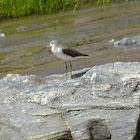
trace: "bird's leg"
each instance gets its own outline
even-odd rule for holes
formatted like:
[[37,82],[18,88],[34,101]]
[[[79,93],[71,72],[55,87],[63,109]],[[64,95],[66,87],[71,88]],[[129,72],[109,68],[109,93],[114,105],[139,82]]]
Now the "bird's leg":
[[67,70],[68,66],[67,68],[67,62],[65,60],[66,72],[66,81],[68,79],[67,76]]
[[72,77],[72,65],[70,61],[69,60],[70,66],[70,80]]

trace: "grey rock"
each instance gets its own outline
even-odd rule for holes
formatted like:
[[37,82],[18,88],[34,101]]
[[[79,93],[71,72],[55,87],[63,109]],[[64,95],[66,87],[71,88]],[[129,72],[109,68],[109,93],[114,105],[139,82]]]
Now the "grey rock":
[[3,31],[0,30],[0,38],[5,38],[5,33],[4,35]]
[[135,37],[130,38],[132,37],[127,37],[129,38],[124,38],[120,41],[120,45],[133,45],[137,43],[137,40],[136,42]]
[[65,75],[56,75],[48,76],[42,79],[33,75],[22,76],[17,74],[9,74],[0,80],[0,136],[1,140],[51,140],[60,140],[64,139],[71,140],[110,140],[139,140],[139,130],[140,100],[140,62],[127,63],[117,62],[99,66],[95,66],[89,69],[85,69],[80,71],[74,72],[72,80],[65,80]]
[[114,44],[116,46],[120,45],[120,41],[115,41]]
[[108,41],[110,42],[108,43],[113,44],[115,41],[115,39],[112,39]]
[[140,35],[136,35],[138,36],[124,38],[122,40],[113,42],[111,43],[114,43],[115,47],[117,45],[127,46],[128,45],[140,45]]

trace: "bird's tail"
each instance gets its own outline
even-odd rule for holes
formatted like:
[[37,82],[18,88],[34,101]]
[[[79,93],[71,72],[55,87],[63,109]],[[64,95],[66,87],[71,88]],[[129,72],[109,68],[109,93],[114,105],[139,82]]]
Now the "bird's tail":
[[89,58],[90,56],[86,54],[82,54],[82,57],[85,58]]
[[89,58],[90,56],[86,54],[84,54],[78,57],[79,58]]

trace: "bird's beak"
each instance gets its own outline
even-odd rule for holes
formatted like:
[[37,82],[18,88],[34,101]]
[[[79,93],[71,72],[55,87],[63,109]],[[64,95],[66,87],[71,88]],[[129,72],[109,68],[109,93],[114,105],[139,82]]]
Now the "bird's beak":
[[47,48],[51,46],[48,45],[44,47],[46,47]]
[[43,49],[51,47],[48,45],[43,47],[41,48]]

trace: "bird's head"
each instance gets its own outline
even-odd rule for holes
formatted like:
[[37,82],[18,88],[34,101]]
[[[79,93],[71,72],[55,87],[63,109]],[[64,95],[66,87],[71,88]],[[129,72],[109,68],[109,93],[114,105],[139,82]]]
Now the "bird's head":
[[52,47],[56,47],[58,45],[58,41],[56,40],[54,40],[50,42],[49,46]]

